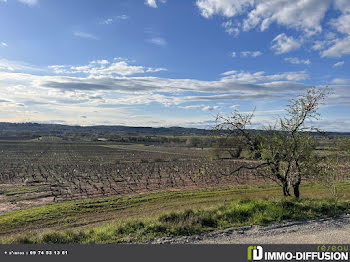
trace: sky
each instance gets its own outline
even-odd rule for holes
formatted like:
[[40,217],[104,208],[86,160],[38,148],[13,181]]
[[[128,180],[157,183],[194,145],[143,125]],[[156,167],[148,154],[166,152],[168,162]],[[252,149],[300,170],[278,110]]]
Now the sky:
[[320,109],[321,119],[313,124],[327,131],[350,131],[350,0],[344,0],[130,0],[0,0],[0,122],[28,122],[87,125],[171,126],[210,128],[217,114],[228,114],[236,110],[247,114],[255,109],[254,127],[260,127],[271,123],[284,114],[284,110],[290,99],[302,94],[311,86],[323,87],[328,86],[333,90]]

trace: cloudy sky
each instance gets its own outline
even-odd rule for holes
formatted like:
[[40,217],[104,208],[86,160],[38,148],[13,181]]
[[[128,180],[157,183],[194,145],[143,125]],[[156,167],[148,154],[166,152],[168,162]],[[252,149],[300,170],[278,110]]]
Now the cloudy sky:
[[323,129],[337,131],[350,131],[350,0],[342,0],[145,0],[0,0],[0,121],[52,123],[90,125],[176,126],[209,127],[217,113],[227,113],[237,109],[243,112],[250,112],[256,107],[255,125],[267,124],[283,114],[283,110],[289,99],[302,93],[310,86],[330,86],[333,91],[321,109],[322,118],[319,123]]

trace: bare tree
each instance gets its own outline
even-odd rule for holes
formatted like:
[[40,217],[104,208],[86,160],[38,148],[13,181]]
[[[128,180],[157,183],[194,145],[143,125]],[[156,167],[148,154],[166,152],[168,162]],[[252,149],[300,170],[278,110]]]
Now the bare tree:
[[316,163],[315,158],[314,151],[316,143],[314,137],[310,132],[318,130],[308,123],[312,120],[317,120],[319,116],[318,111],[320,105],[329,91],[326,89],[318,89],[313,87],[307,90],[305,94],[296,99],[292,99],[286,109],[286,115],[278,119],[274,125],[266,128],[262,131],[248,129],[252,124],[254,113],[243,114],[236,110],[230,115],[218,115],[216,118],[216,125],[215,129],[222,135],[229,137],[234,136],[239,138],[241,143],[244,143],[251,159],[253,159],[255,164],[250,163],[249,165],[243,164],[238,168],[230,172],[230,175],[237,173],[243,169],[255,170],[257,175],[270,178],[282,186],[284,196],[290,196],[290,187],[293,187],[293,192],[295,197],[299,198],[300,194],[299,188],[303,177],[308,175],[314,170],[313,167]]

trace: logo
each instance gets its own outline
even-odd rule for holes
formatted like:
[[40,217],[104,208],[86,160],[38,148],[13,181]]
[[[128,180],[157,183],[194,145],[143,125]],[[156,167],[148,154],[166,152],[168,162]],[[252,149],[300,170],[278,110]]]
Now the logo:
[[[249,246],[247,249],[247,257],[248,261],[259,261],[264,259],[264,261],[349,261],[349,257],[348,246],[334,246],[336,245],[326,247],[325,245],[321,246],[318,246],[317,251],[298,251],[294,250],[276,251],[269,251],[264,250],[262,246],[256,245],[258,246]],[[271,248],[266,248],[268,250]]]
[[247,256],[248,260],[262,260],[263,258],[263,248],[260,246],[249,246],[247,250]]

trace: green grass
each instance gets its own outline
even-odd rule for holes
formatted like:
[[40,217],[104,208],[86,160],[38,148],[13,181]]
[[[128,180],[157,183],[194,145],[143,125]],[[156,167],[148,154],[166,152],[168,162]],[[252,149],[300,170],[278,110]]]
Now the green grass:
[[[153,193],[130,196],[118,197],[110,197],[54,203],[18,211],[14,211],[2,214],[0,214],[0,233],[2,234],[17,231],[22,231],[26,228],[48,227],[53,225],[60,226],[76,226],[88,217],[92,218],[100,216],[104,214],[112,213],[116,216],[124,212],[126,217],[131,213],[126,211],[134,211],[138,212],[140,207],[145,210],[150,208],[157,209],[161,211],[167,211],[169,205],[171,210],[181,206],[188,207],[198,207],[207,206],[211,204],[215,205],[226,200],[231,200],[243,197],[251,198],[272,195],[280,195],[279,187],[272,185],[268,186],[256,186],[250,187],[246,186],[215,189]],[[144,215],[153,215],[148,212]]]
[[22,185],[24,186],[0,186],[0,195],[5,195],[6,197],[10,197],[28,194],[31,193],[40,192],[46,189],[46,187],[44,186],[34,186],[30,185],[28,186]]
[[[39,232],[40,234],[46,231],[53,231],[61,232],[68,229],[75,229],[84,230],[88,227],[94,226],[94,227],[117,220],[122,221],[131,220],[140,220],[144,223],[149,220],[154,220],[163,214],[175,211],[182,213],[186,210],[191,210],[197,214],[197,210],[208,210],[239,201],[254,201],[260,199],[269,199],[269,201],[279,201],[283,199],[280,186],[275,185],[265,185],[261,186],[242,186],[169,192],[149,193],[130,196],[98,198],[92,199],[54,203],[22,210],[0,214],[0,240],[5,242],[17,235],[25,235],[31,232]],[[314,205],[319,201],[330,201],[330,195],[326,189],[320,185],[310,184],[306,184],[301,187],[302,199],[309,198],[316,201]],[[350,200],[350,183],[343,183],[339,185],[339,193],[342,200],[346,201]],[[257,221],[258,212],[253,220],[248,221]],[[224,223],[219,223],[219,228],[224,227]]]
[[37,192],[43,189],[43,187],[33,186],[24,186],[22,187],[13,188],[5,189],[4,191],[6,196],[13,196],[25,194]]
[[7,239],[6,243],[39,243],[52,244],[75,243],[134,243],[141,242],[158,237],[171,237],[198,234],[214,230],[223,229],[234,226],[241,226],[254,224],[265,225],[266,223],[288,219],[298,220],[332,216],[342,214],[350,211],[350,201],[339,202],[335,207],[333,201],[329,199],[309,199],[297,200],[293,199],[271,200],[264,199],[256,200],[251,200],[247,199],[238,201],[206,210],[200,209],[195,210],[191,209],[180,212],[173,212],[161,215],[153,219],[139,219],[131,221],[118,221],[105,226],[83,230],[76,231],[54,232],[47,233],[40,235],[33,234],[10,239]]

